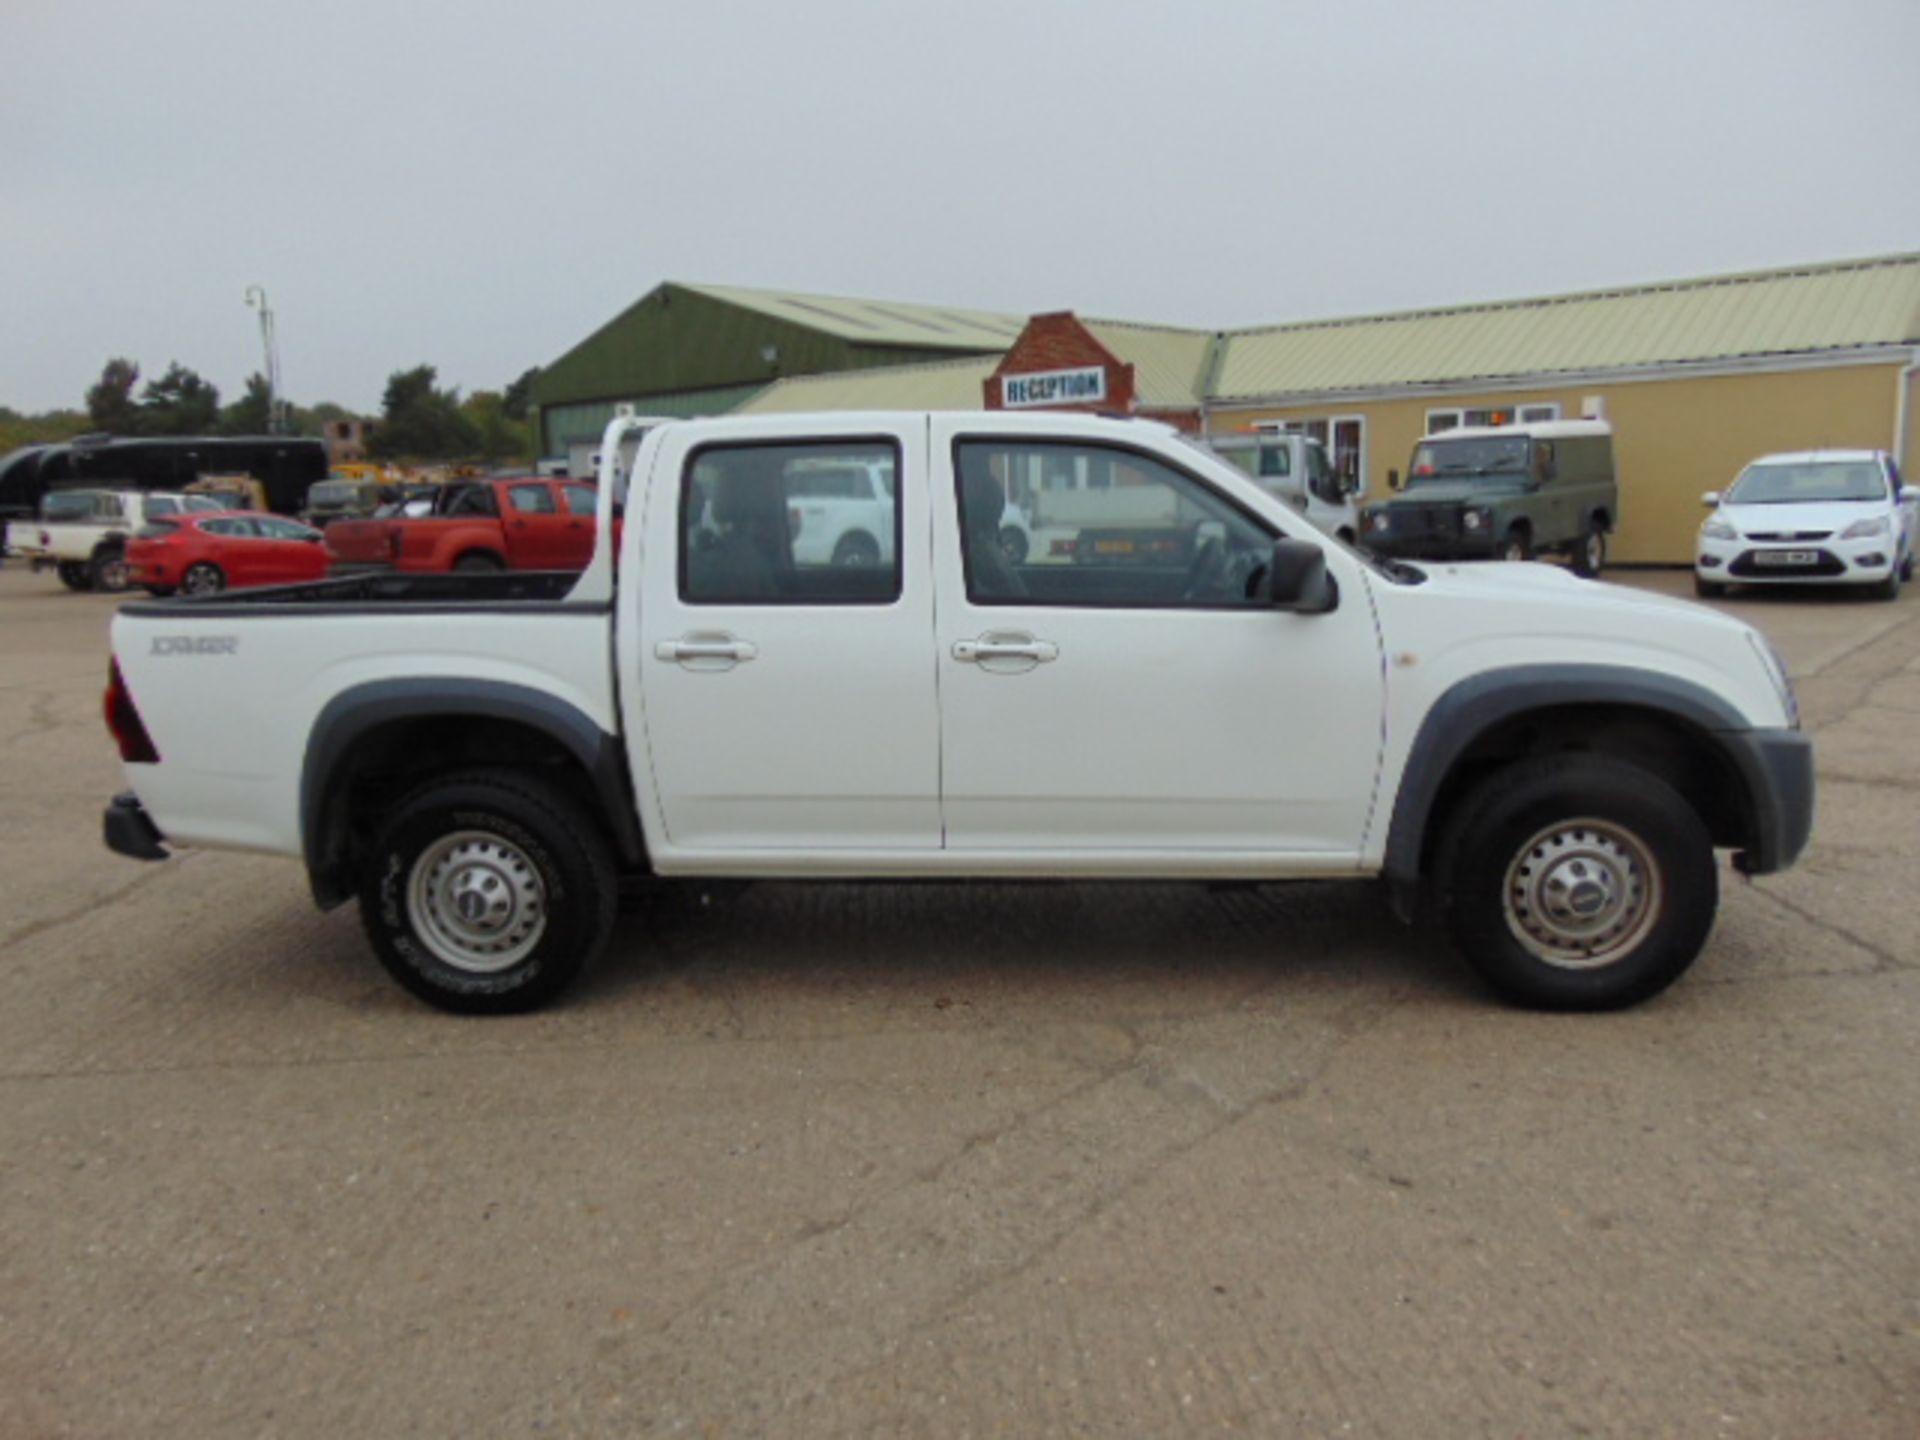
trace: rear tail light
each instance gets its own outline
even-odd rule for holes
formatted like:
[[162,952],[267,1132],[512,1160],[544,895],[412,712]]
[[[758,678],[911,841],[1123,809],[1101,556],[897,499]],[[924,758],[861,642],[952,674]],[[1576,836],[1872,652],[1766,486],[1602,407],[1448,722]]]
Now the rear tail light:
[[104,713],[107,727],[118,744],[123,761],[130,763],[158,764],[160,759],[156,748],[139,714],[131,694],[126,686],[116,660],[110,663],[109,683],[104,698]]

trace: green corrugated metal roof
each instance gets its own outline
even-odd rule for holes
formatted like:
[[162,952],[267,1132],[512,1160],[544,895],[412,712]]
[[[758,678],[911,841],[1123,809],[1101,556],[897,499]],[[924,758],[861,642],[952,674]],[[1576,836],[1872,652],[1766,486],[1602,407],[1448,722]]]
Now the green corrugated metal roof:
[[1217,337],[1213,332],[1141,325],[1129,322],[1102,320],[1082,320],[1083,327],[1121,360],[1134,366],[1136,390],[1140,403],[1146,408],[1190,408],[1200,404]]
[[1920,342],[1920,253],[1879,258],[1543,298],[1227,332],[1211,399],[1224,400],[1454,382],[1532,374],[1621,369]]
[[1027,317],[949,307],[718,286],[682,284],[682,288],[858,344],[939,348],[945,350],[1004,351],[1023,330]]
[[735,414],[878,410],[971,410],[983,408],[985,384],[1000,361],[997,355],[912,365],[792,377],[778,381],[734,410]]

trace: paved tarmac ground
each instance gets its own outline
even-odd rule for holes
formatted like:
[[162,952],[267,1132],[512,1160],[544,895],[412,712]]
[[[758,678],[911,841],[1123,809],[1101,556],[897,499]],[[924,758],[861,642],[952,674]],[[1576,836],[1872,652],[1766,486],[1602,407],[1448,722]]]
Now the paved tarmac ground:
[[[99,717],[112,598],[73,595],[10,564],[0,575],[0,980],[0,1437],[825,1436],[1900,1437],[1920,1435],[1920,954],[1913,901],[1920,759],[1920,591],[1890,605],[1832,597],[1727,601],[1776,639],[1796,673],[1823,780],[1815,842],[1797,871],[1750,884],[1727,871],[1720,925],[1703,959],[1671,993],[1633,1013],[1583,1018],[1516,1013],[1488,1001],[1441,942],[1391,921],[1373,886],[767,885],[624,920],[608,960],[558,1009],[525,1019],[458,1020],[419,1006],[386,979],[363,944],[354,908],[317,914],[294,863],[208,852],[143,866],[102,850],[98,814],[123,778]],[[1685,575],[1624,577],[1677,593]]]

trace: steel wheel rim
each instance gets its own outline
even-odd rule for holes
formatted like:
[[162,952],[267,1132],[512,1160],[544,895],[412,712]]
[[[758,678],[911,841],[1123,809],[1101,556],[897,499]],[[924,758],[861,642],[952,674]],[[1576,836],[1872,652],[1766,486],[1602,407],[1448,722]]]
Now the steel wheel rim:
[[1503,888],[1503,909],[1510,933],[1534,957],[1561,970],[1592,970],[1612,964],[1637,948],[1657,924],[1664,904],[1661,873],[1645,843],[1628,830],[1605,820],[1581,818],[1559,821],[1539,831],[1518,850],[1507,871]]
[[112,591],[126,588],[128,581],[128,566],[124,559],[103,564],[100,571],[100,581],[102,588]]
[[1517,541],[1508,541],[1502,552],[1502,558],[1509,563],[1524,561],[1526,557],[1524,544]]
[[414,862],[407,885],[408,914],[412,930],[437,959],[463,972],[490,976],[514,967],[531,954],[547,930],[546,887],[536,866],[521,847],[492,831],[464,830],[446,835],[425,849]]
[[1589,569],[1598,572],[1604,561],[1605,545],[1602,533],[1595,531],[1590,533],[1587,543],[1587,564]]

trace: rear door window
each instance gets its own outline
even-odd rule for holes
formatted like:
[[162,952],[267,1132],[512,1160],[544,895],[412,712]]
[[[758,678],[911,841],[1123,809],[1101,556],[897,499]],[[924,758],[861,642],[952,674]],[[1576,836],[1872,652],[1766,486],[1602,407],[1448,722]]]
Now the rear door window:
[[680,589],[683,600],[698,604],[885,604],[900,597],[898,456],[892,441],[836,441],[707,446],[691,455],[681,485]]

